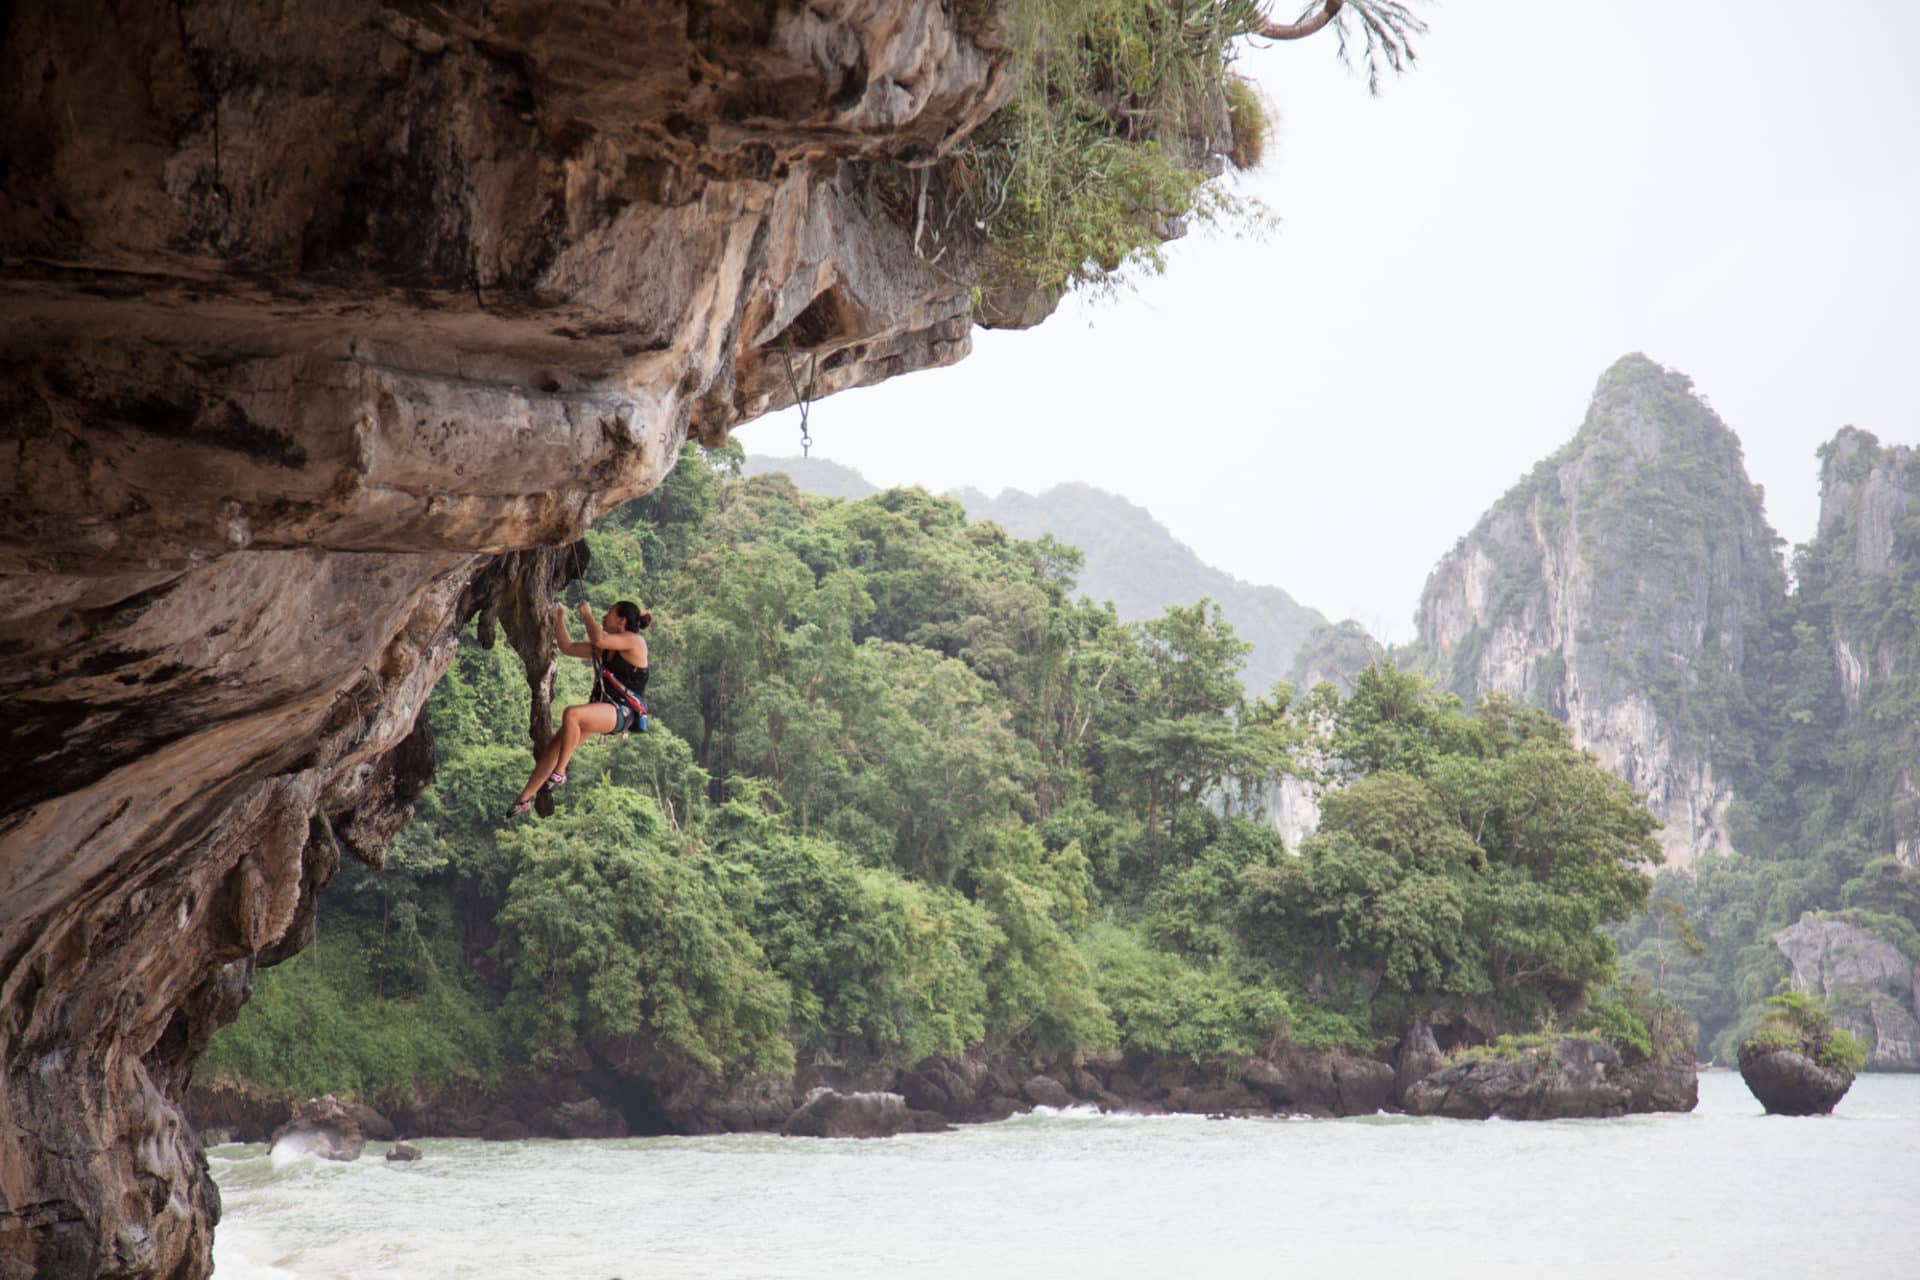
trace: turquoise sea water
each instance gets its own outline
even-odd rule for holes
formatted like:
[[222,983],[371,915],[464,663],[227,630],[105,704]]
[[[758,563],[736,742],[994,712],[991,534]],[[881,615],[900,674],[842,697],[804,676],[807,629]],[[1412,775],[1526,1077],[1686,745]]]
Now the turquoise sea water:
[[1048,1277],[1588,1276],[1773,1275],[1920,1278],[1920,1077],[1862,1077],[1831,1118],[1766,1118],[1736,1074],[1703,1075],[1700,1106],[1693,1114],[1542,1123],[1445,1121],[1385,1115],[1341,1120],[1227,1120],[1043,1112],[992,1125],[873,1142],[788,1140],[767,1136],[505,1143],[425,1141],[419,1163],[387,1164],[377,1143],[355,1164],[270,1156],[262,1146],[216,1148],[210,1159],[226,1205],[214,1255],[221,1280],[267,1277]]

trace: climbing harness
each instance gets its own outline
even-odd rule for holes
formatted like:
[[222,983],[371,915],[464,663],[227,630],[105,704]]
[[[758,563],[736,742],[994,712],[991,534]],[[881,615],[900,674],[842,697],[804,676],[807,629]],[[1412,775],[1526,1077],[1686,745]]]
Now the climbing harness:
[[[636,716],[635,729],[643,734],[647,731],[648,709],[640,697],[613,674],[607,661],[598,655],[596,650],[595,666],[596,674],[592,700],[604,701],[632,712]],[[635,668],[644,672],[646,668]]]

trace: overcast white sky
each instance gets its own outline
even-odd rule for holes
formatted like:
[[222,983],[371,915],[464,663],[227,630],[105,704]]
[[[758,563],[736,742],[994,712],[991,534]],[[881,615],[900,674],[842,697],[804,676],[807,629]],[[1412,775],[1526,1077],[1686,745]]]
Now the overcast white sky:
[[[814,454],[856,467],[875,483],[1034,490],[1076,479],[1139,501],[1210,563],[1395,639],[1406,638],[1424,575],[1494,499],[1577,428],[1599,373],[1632,349],[1687,373],[1740,437],[1776,528],[1793,542],[1811,536],[1817,508],[1815,446],[1848,423],[1901,443],[1920,438],[1920,0],[1861,0],[1842,7],[1764,0],[1614,0],[1609,4],[1462,0],[1429,6],[1418,67],[1371,100],[1328,37],[1244,50],[1238,66],[1258,79],[1276,111],[1276,138],[1248,186],[1282,221],[1260,242],[1202,234],[1173,247],[1168,273],[1112,300],[1069,303],[1036,331],[977,333],[966,362],[823,400],[812,408]],[[785,413],[745,427],[739,437],[752,453],[797,453],[795,420]]]

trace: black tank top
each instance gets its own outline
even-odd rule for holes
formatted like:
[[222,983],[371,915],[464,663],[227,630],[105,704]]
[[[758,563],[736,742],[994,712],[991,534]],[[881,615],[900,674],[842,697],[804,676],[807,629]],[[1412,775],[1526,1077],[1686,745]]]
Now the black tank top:
[[620,701],[616,693],[602,677],[602,671],[609,672],[617,682],[636,697],[643,696],[650,668],[636,666],[627,659],[623,650],[597,650],[597,656],[599,661],[590,701],[616,703]]

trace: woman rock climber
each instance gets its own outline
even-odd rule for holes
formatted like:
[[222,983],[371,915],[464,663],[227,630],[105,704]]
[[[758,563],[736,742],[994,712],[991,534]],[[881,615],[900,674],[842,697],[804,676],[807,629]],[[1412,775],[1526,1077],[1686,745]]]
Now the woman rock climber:
[[584,642],[572,640],[568,632],[564,606],[555,605],[551,614],[558,649],[564,654],[594,662],[596,672],[589,702],[564,709],[560,728],[538,758],[525,788],[507,813],[509,817],[524,815],[532,808],[536,793],[565,785],[567,766],[580,743],[589,735],[622,733],[645,728],[645,708],[639,704],[649,673],[648,646],[641,632],[649,626],[653,616],[630,601],[619,601],[597,623],[588,602],[577,606],[589,637]]

